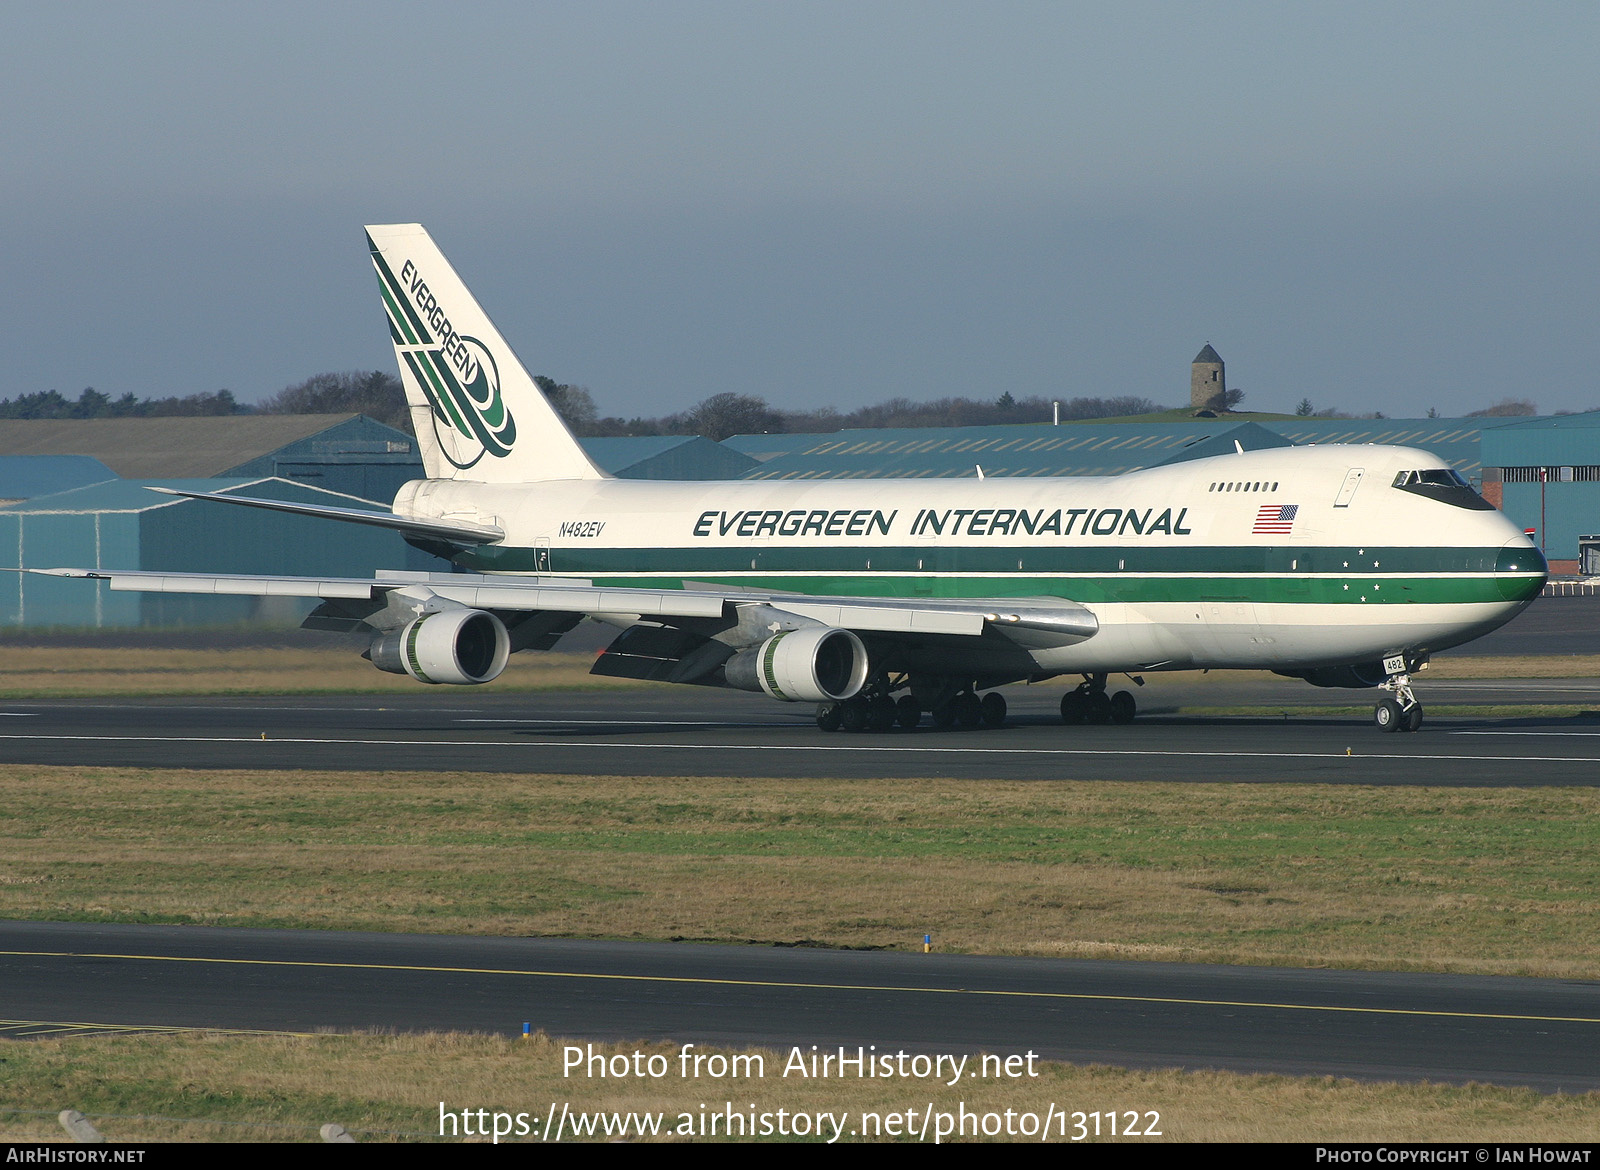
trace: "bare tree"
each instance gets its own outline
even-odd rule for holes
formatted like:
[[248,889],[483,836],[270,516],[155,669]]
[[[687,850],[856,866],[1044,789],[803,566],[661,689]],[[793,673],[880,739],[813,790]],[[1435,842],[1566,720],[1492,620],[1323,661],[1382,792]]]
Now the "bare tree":
[[368,372],[356,371],[322,373],[290,386],[263,400],[256,409],[261,413],[292,414],[359,413],[406,432],[413,431],[402,385],[395,376],[380,370]]
[[593,435],[598,433],[598,413],[590,392],[585,387],[558,383],[545,375],[536,375],[532,379],[572,432],[578,435]]
[[759,397],[729,393],[722,393],[703,400],[681,418],[686,432],[719,441],[736,434],[753,434],[785,430],[783,417]]
[[1205,408],[1219,413],[1233,412],[1245,398],[1242,389],[1230,388],[1215,395],[1207,401]]

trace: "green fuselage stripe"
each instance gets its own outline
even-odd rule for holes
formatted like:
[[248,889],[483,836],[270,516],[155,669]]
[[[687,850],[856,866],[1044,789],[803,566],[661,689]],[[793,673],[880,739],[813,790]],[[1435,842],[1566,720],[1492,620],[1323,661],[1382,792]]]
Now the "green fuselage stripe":
[[1519,602],[1536,594],[1544,581],[1543,565],[1507,565],[1502,549],[1456,548],[1116,547],[980,546],[816,547],[751,545],[740,547],[604,549],[567,546],[550,548],[547,565],[536,565],[534,549],[484,546],[462,553],[457,559],[465,568],[493,572],[542,572],[578,576],[617,585],[676,589],[699,582],[736,584],[803,593],[904,598],[931,597],[1060,596],[1087,603],[1195,602],[1200,601],[1311,604],[1446,604]]

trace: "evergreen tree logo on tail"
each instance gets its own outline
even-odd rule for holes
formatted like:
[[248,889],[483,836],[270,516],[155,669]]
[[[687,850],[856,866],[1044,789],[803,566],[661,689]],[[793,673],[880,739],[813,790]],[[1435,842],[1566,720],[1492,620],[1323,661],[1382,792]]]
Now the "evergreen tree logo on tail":
[[428,401],[434,431],[442,454],[457,469],[468,470],[488,455],[499,459],[509,455],[516,438],[516,422],[502,399],[499,369],[491,351],[476,338],[459,334],[415,264],[408,258],[395,273],[369,234],[368,242],[396,352]]

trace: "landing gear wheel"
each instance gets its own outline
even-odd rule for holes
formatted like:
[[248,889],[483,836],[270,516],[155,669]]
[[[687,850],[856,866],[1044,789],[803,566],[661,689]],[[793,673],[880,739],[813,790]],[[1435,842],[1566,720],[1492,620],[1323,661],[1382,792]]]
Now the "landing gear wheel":
[[841,725],[843,730],[849,732],[858,732],[866,729],[868,717],[868,707],[865,700],[858,698],[853,698],[840,703],[841,713]]
[[1374,724],[1381,732],[1392,733],[1400,731],[1405,724],[1405,715],[1397,700],[1386,696],[1376,702],[1373,713]]
[[979,727],[983,720],[981,702],[976,694],[969,691],[958,694],[951,704],[955,710],[956,722],[962,730],[970,730]]
[[839,730],[842,722],[843,712],[841,703],[831,702],[817,705],[816,713],[816,723],[818,728],[826,732],[834,732]]
[[932,708],[932,714],[934,725],[941,730],[948,730],[955,726],[957,719],[956,705],[953,700]]
[[896,702],[896,719],[900,727],[907,730],[917,727],[922,717],[922,708],[917,699],[910,695],[904,695]]
[[1060,706],[1060,713],[1063,722],[1070,725],[1082,724],[1085,720],[1087,715],[1087,706],[1083,692],[1076,690],[1065,692],[1062,698]]
[[1137,710],[1137,705],[1133,695],[1124,689],[1112,695],[1110,701],[1110,715],[1112,723],[1120,725],[1128,724],[1134,721]]
[[982,697],[980,704],[981,721],[984,726],[994,728],[1002,726],[1005,722],[1007,711],[1007,702],[1003,695],[997,692],[990,692]]
[[867,702],[867,729],[874,732],[887,732],[895,725],[897,715],[896,704],[889,696],[880,694]]
[[1113,717],[1113,709],[1111,699],[1102,691],[1090,692],[1087,698],[1087,718],[1089,723],[1099,725],[1111,724]]
[[1416,703],[1404,713],[1405,723],[1404,731],[1415,732],[1421,727],[1423,720],[1423,709],[1420,703]]

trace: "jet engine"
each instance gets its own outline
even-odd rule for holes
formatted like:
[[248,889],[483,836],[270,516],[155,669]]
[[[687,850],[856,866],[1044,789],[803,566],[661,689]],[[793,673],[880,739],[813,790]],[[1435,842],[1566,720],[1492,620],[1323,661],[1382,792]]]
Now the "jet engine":
[[469,609],[453,609],[423,615],[400,629],[379,634],[372,641],[367,656],[378,669],[391,673],[405,674],[426,683],[469,685],[490,682],[502,672],[510,654],[510,639],[504,624],[492,613]]
[[1303,679],[1312,685],[1327,688],[1347,688],[1354,689],[1375,687],[1384,682],[1388,676],[1381,662],[1374,662],[1291,671],[1274,671],[1281,675]]
[[821,626],[812,626],[776,634],[758,646],[738,651],[724,664],[727,685],[746,690],[758,690],[783,701],[830,702],[851,698],[862,689],[868,674],[868,652],[858,636],[847,630]]

